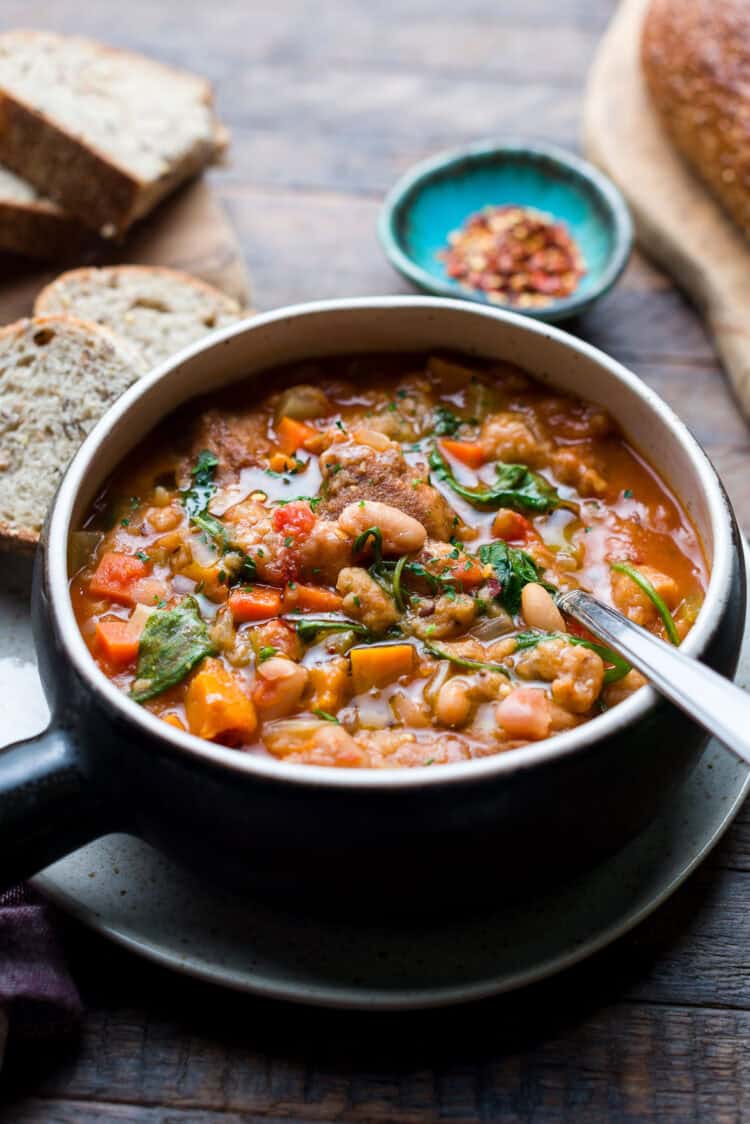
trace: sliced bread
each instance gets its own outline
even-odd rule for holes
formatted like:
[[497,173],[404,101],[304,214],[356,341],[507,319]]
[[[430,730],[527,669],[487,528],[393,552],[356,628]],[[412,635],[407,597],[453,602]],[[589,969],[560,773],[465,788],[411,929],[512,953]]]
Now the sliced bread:
[[150,368],[210,331],[236,321],[243,312],[234,300],[214,287],[183,272],[159,267],[121,265],[101,268],[84,268],[66,272],[42,290],[35,302],[34,313],[38,316],[68,313],[105,326],[138,347]]
[[102,327],[73,318],[52,316],[18,321],[0,330],[0,547],[30,550],[36,545],[49,506],[64,469],[88,432],[111,404],[143,371],[142,359],[133,348]]
[[107,47],[91,40],[43,31],[14,30],[0,34],[0,160],[83,223],[106,236],[120,234],[183,181],[220,156],[228,137],[214,115],[211,86],[203,79],[135,54]]
[[30,184],[0,165],[0,250],[42,259],[63,258],[80,253],[93,239],[93,234],[54,203],[40,195]]

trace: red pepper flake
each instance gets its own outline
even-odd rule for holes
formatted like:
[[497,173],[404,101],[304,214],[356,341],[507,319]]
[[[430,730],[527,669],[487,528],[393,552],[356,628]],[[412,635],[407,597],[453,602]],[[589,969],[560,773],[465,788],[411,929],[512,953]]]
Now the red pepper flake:
[[563,224],[540,212],[511,204],[487,207],[467,219],[462,228],[449,236],[449,247],[438,255],[444,261],[447,274],[464,287],[484,291],[491,302],[524,308],[543,307],[572,294],[587,271],[579,248]]

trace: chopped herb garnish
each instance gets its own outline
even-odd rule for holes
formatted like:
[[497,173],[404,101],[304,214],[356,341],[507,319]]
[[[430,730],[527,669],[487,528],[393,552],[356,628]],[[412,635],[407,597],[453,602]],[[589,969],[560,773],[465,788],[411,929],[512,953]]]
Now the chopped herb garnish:
[[136,558],[142,562],[146,563],[150,561],[148,554],[143,551],[138,551],[135,555]]
[[435,408],[434,415],[433,433],[438,436],[452,436],[456,434],[462,424],[462,420],[446,406],[439,405]]
[[130,525],[130,521],[128,518],[125,518],[121,519],[120,524],[123,527],[127,527]]
[[262,663],[276,655],[279,649],[271,645],[261,647],[258,652],[258,662]]
[[632,498],[633,496],[633,491],[629,488],[624,490],[623,495],[624,498]]
[[321,709],[314,709],[313,712],[316,716],[326,721],[336,724],[340,724],[337,717]]

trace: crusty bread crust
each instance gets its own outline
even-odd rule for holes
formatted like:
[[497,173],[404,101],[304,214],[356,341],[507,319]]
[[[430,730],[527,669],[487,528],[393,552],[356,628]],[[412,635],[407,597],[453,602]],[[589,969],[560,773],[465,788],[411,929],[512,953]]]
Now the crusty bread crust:
[[[91,337],[107,344],[122,362],[137,372],[142,369],[142,358],[128,343],[106,328],[89,321],[66,315],[52,315],[41,317],[25,318],[0,328],[0,349],[6,339],[19,339],[29,331],[42,331],[47,328],[66,332],[81,333],[83,346]],[[16,526],[0,519],[0,552],[11,551],[25,555],[34,553],[40,539],[40,532],[32,527]],[[61,470],[68,466],[62,465]]]
[[750,236],[750,39],[750,3],[746,0],[653,0],[644,23],[641,49],[643,69],[651,96],[666,131],[686,159],[745,233]]
[[66,259],[80,254],[96,242],[95,236],[75,219],[56,206],[37,202],[11,201],[0,198],[0,251],[11,252],[42,260]]
[[[222,155],[227,145],[228,133],[216,120],[212,138],[198,138],[189,150],[156,180],[144,181],[107,154],[71,133],[62,125],[0,88],[0,160],[88,227],[107,237],[122,235],[139,218],[147,213],[176,187]],[[130,57],[137,66],[141,56],[114,48],[91,43],[103,55]],[[204,81],[202,99],[210,109],[213,99],[210,84]],[[167,81],[173,68],[161,64]],[[21,33],[26,39],[43,34],[29,31]]]
[[54,313],[60,291],[71,285],[93,279],[99,274],[104,275],[115,274],[134,277],[161,276],[167,281],[173,281],[200,291],[210,298],[216,299],[231,312],[235,312],[239,315],[242,310],[240,306],[232,297],[206,282],[184,271],[161,266],[124,264],[122,265],[95,267],[81,267],[64,272],[43,288],[37,296],[34,305],[34,315],[38,317],[50,315]]

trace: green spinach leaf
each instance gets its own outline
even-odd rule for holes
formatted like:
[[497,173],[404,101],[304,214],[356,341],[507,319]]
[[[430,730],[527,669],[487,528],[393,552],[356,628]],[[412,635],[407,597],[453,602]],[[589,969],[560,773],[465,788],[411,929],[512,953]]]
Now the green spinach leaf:
[[434,446],[429,455],[429,467],[437,479],[443,481],[458,495],[474,506],[493,509],[504,507],[521,512],[545,513],[559,506],[561,502],[554,488],[541,476],[524,465],[500,463],[496,465],[497,480],[492,486],[469,487],[459,482],[438,450]]
[[555,588],[540,579],[539,569],[533,559],[527,552],[512,546],[501,540],[480,546],[478,553],[481,561],[492,566],[496,577],[502,587],[496,598],[505,609],[513,615],[519,612],[521,604],[521,594],[524,586],[530,583],[538,583],[551,592],[556,592]]
[[361,623],[345,618],[319,618],[286,616],[285,620],[293,624],[300,639],[305,643],[313,643],[319,634],[325,632],[341,632],[350,631],[362,636],[369,636],[369,630]]
[[188,595],[172,610],[156,610],[149,616],[141,636],[136,672],[136,679],[130,696],[137,702],[144,702],[180,682],[204,657],[216,654],[216,650],[210,640],[206,623],[202,619],[198,603],[194,597]]

